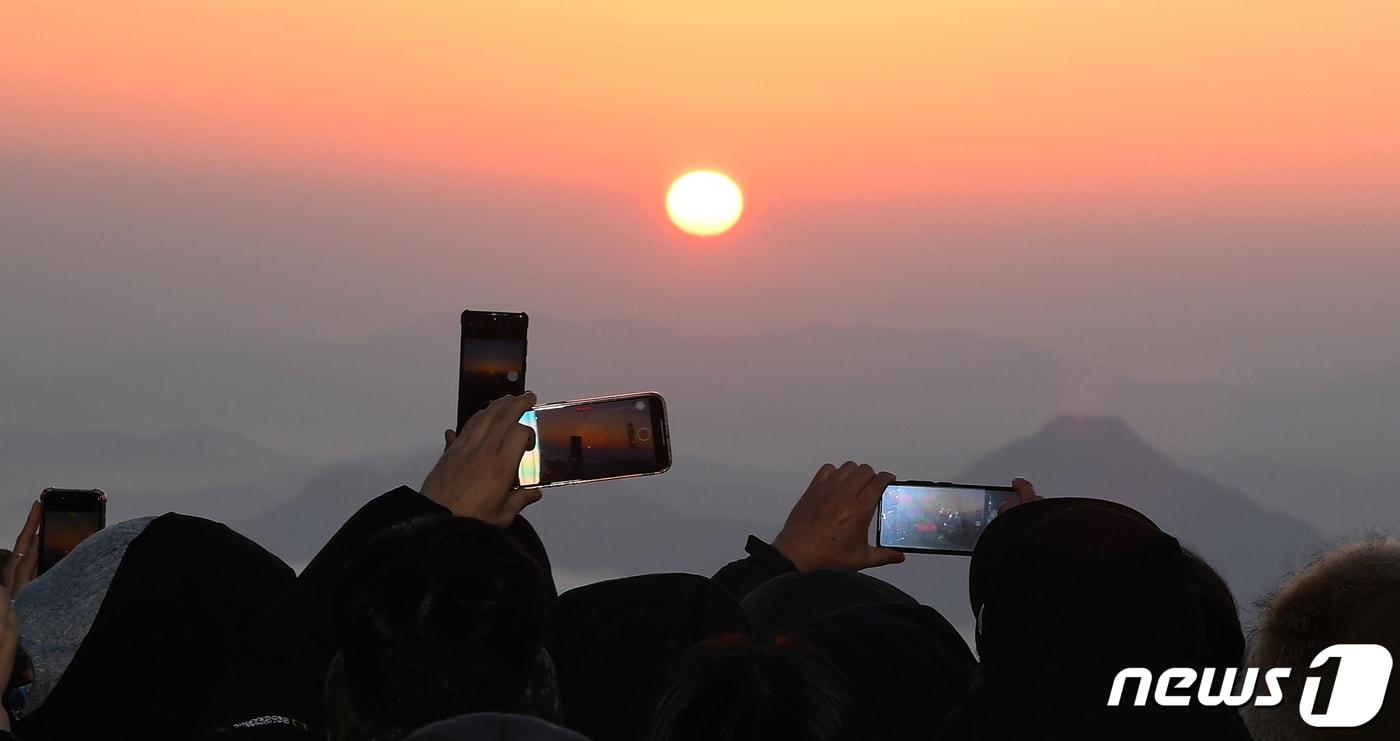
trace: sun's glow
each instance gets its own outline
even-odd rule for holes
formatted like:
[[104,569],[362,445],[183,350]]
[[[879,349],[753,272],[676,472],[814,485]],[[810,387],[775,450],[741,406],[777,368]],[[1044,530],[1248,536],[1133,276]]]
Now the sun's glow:
[[671,221],[684,232],[698,236],[714,236],[728,231],[739,219],[744,208],[743,196],[738,186],[732,179],[720,172],[708,170],[697,170],[684,174],[672,184],[666,196],[666,208]]

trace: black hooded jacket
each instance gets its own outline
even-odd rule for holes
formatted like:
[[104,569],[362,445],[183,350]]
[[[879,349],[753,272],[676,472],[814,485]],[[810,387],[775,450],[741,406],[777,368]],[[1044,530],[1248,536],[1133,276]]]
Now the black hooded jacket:
[[[762,574],[782,573],[782,563],[740,562],[725,568],[732,577],[737,567],[743,578],[727,585],[748,595],[741,607],[722,580],[725,570],[712,579],[686,574],[657,574],[601,582],[565,592],[550,611],[548,642],[558,673],[565,725],[598,741],[641,741],[648,738],[656,709],[698,646],[709,640],[781,641],[795,637],[823,654],[846,679],[872,727],[884,741],[926,739],[937,724],[965,697],[976,662],[962,637],[939,613],[869,575],[832,571],[787,574],[764,583]],[[768,556],[750,541],[751,560]]]
[[1178,543],[1141,514],[1117,503],[1080,499],[1048,499],[1019,505],[994,520],[977,544],[970,572],[970,597],[978,622],[977,641],[981,660],[970,697],[941,730],[941,739],[1249,739],[1237,711],[1228,707],[1107,706],[1114,676],[1126,667],[1147,667],[1155,673],[1171,666],[1198,667],[1205,661],[1202,619]]
[[[205,737],[220,739],[284,739],[288,741],[325,738],[326,676],[336,650],[332,636],[332,591],[346,563],[377,534],[397,525],[420,517],[450,515],[448,511],[405,485],[365,503],[333,536],[253,629],[249,649],[217,694],[205,720]],[[537,534],[524,518],[519,516],[508,530],[541,566],[551,598],[556,594],[547,555]]]
[[[278,558],[222,524],[170,512],[154,519],[126,548],[97,613],[65,671],[41,707],[14,724],[16,736],[30,741],[132,737],[147,739],[188,739],[196,736],[202,715],[217,687],[248,648],[248,631],[293,581],[293,572]],[[81,549],[67,558],[83,558]]]

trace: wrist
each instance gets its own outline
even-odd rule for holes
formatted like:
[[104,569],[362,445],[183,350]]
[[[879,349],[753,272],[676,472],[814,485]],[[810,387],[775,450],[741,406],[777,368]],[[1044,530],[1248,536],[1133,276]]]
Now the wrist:
[[809,553],[799,544],[793,543],[790,539],[786,539],[781,533],[771,542],[771,547],[780,555],[785,558],[799,571],[808,571],[815,567]]

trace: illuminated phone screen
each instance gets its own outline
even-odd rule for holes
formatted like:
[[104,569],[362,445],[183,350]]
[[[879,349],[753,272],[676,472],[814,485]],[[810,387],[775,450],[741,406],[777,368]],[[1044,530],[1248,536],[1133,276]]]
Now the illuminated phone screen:
[[522,459],[519,469],[520,486],[537,486],[657,473],[669,467],[670,458],[665,431],[664,407],[659,397],[652,394],[605,400],[545,405],[525,413],[520,421],[536,432],[536,444]]
[[879,546],[905,550],[971,553],[982,532],[997,515],[999,508],[1007,501],[1016,497],[1015,492],[984,488],[970,488],[896,482],[888,487],[882,496],[879,526]]
[[102,514],[95,511],[75,511],[46,509],[41,523],[42,539],[43,543],[40,558],[40,571],[46,571],[73,550],[89,536],[102,528]]
[[462,316],[462,329],[459,364],[459,391],[457,425],[459,431],[470,416],[484,408],[492,401],[506,395],[518,395],[524,392],[526,363],[528,316],[520,313],[465,311]]

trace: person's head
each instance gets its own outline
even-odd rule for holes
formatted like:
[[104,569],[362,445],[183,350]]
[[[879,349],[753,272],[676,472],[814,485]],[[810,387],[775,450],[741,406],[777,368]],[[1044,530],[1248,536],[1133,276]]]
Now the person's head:
[[1127,667],[1144,667],[1155,673],[1171,667],[1200,667],[1207,662],[1202,604],[1212,592],[1200,590],[1178,542],[1145,516],[1129,507],[1103,500],[1066,498],[1036,500],[1013,507],[991,522],[977,543],[970,566],[969,593],[976,616],[980,661],[968,701],[951,715],[939,732],[950,738],[1189,738],[1242,739],[1248,737],[1235,709],[1224,705],[1165,708],[1157,705],[1108,707],[1105,702],[1116,675]]
[[540,567],[502,530],[477,520],[444,516],[421,519],[393,528],[369,543],[347,566],[335,590],[337,657],[327,681],[328,715],[333,739],[397,738],[431,722],[467,713],[487,711],[518,713],[553,718],[557,705],[552,666],[542,644],[545,587]]
[[[1322,738],[1324,732],[1307,726],[1300,717],[1299,704],[1304,677],[1315,656],[1330,645],[1346,643],[1383,645],[1394,655],[1400,655],[1400,539],[1374,539],[1331,549],[1285,581],[1278,590],[1258,603],[1260,617],[1249,644],[1249,665],[1263,668],[1290,667],[1293,672],[1282,685],[1284,701],[1271,707],[1247,706],[1242,709],[1251,731],[1258,740]],[[1400,694],[1393,679],[1378,717],[1346,737],[1351,738],[1400,738]]]
[[712,639],[699,647],[657,708],[650,741],[766,741],[774,738],[795,741],[864,741],[872,738],[871,728],[848,681],[821,653],[799,640],[782,636],[768,642],[758,642],[739,634]]
[[1202,619],[1179,543],[1134,509],[1106,501],[1087,499],[1043,499],[1013,507],[990,524],[977,544],[970,567],[970,594],[978,623],[977,638],[982,676],[1004,676],[1029,668],[1062,667],[1098,671],[1125,666],[1196,665],[1203,660]]
[[1183,547],[1181,551],[1185,559],[1186,573],[1197,597],[1202,619],[1204,647],[1204,666],[1224,668],[1241,666],[1244,660],[1245,639],[1237,604],[1231,590],[1221,575],[1195,552]]
[[809,623],[842,609],[863,605],[891,604],[918,605],[917,600],[896,587],[862,572],[823,569],[803,572],[793,572],[773,578],[754,588],[742,599],[741,606],[756,628],[770,635],[799,630]]

